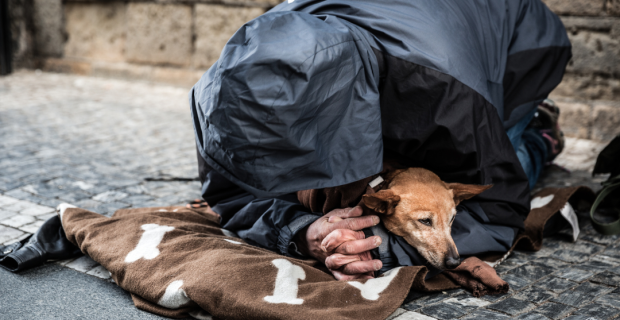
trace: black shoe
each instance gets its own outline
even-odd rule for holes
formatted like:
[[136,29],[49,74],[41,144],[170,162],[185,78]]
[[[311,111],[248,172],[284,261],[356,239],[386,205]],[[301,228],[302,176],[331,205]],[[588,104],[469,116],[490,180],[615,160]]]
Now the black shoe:
[[545,99],[542,103],[539,104],[536,114],[528,126],[529,128],[533,128],[539,131],[542,137],[545,138],[549,152],[546,161],[547,163],[551,163],[563,149],[565,144],[564,135],[559,126],[558,121],[560,111],[555,102],[549,99]]

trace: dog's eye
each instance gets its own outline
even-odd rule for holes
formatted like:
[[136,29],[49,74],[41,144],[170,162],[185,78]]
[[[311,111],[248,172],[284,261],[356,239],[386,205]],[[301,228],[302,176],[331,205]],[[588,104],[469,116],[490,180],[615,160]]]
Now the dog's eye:
[[418,221],[423,224],[429,226],[433,225],[432,224],[431,219],[419,219]]

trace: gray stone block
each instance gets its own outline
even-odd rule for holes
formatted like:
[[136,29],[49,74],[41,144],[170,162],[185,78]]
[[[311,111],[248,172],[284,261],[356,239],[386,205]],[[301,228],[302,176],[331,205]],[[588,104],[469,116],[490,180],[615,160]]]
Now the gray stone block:
[[117,191],[109,191],[102,193],[95,196],[91,199],[105,203],[110,202],[114,202],[127,198],[129,195],[125,193]]
[[502,279],[508,283],[511,289],[517,291],[530,284],[531,280],[513,275],[514,274],[507,274],[502,276]]
[[567,267],[567,268],[560,271],[556,273],[556,276],[574,281],[579,282],[583,281],[593,276],[595,272],[588,271],[573,267]]
[[464,309],[456,305],[440,303],[425,307],[420,309],[419,312],[432,317],[439,319],[451,319],[458,318],[464,316],[467,312],[464,311]]
[[423,307],[423,305],[418,303],[414,301],[406,303],[405,303],[401,305],[401,309],[402,308],[409,311],[416,311],[419,309]]
[[603,254],[604,255],[617,258],[620,258],[620,248],[615,248],[611,247],[613,248],[609,248],[604,251]]
[[551,299],[552,301],[560,303],[571,306],[579,306],[584,305],[590,302],[600,295],[608,293],[614,289],[606,286],[595,284],[589,282],[585,282],[571,290],[566,291],[561,294],[556,298]]
[[33,184],[22,187],[21,189],[39,196],[47,198],[55,198],[68,191],[57,188],[44,183],[36,183],[38,184]]
[[547,257],[541,257],[543,258],[538,258],[531,262],[533,264],[539,264],[551,267],[555,269],[560,269],[565,267],[570,264],[569,263],[559,260]]
[[613,268],[613,265],[605,262],[593,260],[592,260],[585,262],[578,265],[576,267],[589,271],[594,272],[594,273],[604,271]]
[[123,202],[126,203],[134,205],[136,204],[143,203],[155,200],[154,198],[148,195],[132,195],[122,199]]
[[554,90],[551,94],[552,99],[555,99],[563,97],[571,97],[586,100],[593,99],[612,100],[616,100],[620,98],[620,79],[615,78],[607,75],[593,74],[579,74],[568,72],[563,78],[562,82]]
[[143,194],[147,192],[147,189],[142,185],[133,185],[131,186],[125,187],[123,190],[123,192],[130,194]]
[[596,261],[598,261],[610,264],[614,266],[619,266],[620,264],[620,257],[610,256],[602,254],[599,254],[592,257],[591,260]]
[[18,189],[14,189],[5,193],[5,195],[18,199],[30,202],[33,202],[38,203],[41,199],[41,197],[38,197],[29,192],[24,191],[24,190],[20,188]]
[[95,2],[81,3],[75,3],[69,2],[64,4],[65,24],[66,31],[68,35],[68,40],[64,48],[64,57],[86,59],[100,61],[106,61],[121,62],[125,60],[124,54],[126,35],[126,3],[118,2],[109,2],[99,3]]
[[541,314],[540,314],[533,312],[530,312],[526,313],[512,319],[521,320],[545,320],[549,319],[549,318]]
[[596,233],[597,234],[593,234],[583,235],[583,236],[579,238],[588,241],[597,243],[603,245],[608,245],[614,243],[619,240],[620,240],[620,235],[603,235]]
[[235,4],[242,3],[247,6],[260,7],[265,8],[269,8],[277,5],[281,3],[283,1],[275,0],[242,0],[238,2],[234,1],[226,0],[224,0],[223,3],[227,4],[229,3],[234,5]]
[[620,293],[615,293],[614,292],[603,295],[597,299],[596,298],[596,302],[618,308],[619,306],[620,308]]
[[414,292],[409,295],[413,300],[410,301],[410,303],[414,303],[420,305],[427,305],[437,303],[442,301],[450,297],[448,294],[438,293],[432,293]]
[[[459,319],[464,320],[476,320],[480,319],[491,320],[499,320],[508,319],[509,317],[503,314],[483,309],[480,309],[462,318]],[[530,320],[542,320],[544,319],[534,318],[525,318],[523,319]]]
[[592,124],[592,106],[584,103],[568,102],[557,102],[561,110],[560,114],[559,123],[561,126],[562,130],[566,136],[584,139],[590,139],[590,132]]
[[620,20],[615,18],[607,17],[595,17],[573,16],[560,16],[561,19],[566,29],[571,33],[575,33],[582,30],[603,32],[613,34],[612,36],[615,38],[619,35],[614,34],[615,30],[620,24]]
[[467,292],[451,297],[442,301],[441,304],[451,304],[457,307],[461,308],[467,312],[471,312],[481,307],[489,305],[490,303],[489,301],[482,299],[473,297],[470,292]]
[[592,320],[594,319],[588,316],[580,315],[576,315],[578,316],[570,316],[566,318],[563,319],[565,320]]
[[502,264],[506,265],[519,266],[524,264],[528,262],[527,255],[526,255],[521,252],[517,251],[513,251],[513,252]]
[[607,9],[607,13],[613,16],[620,17],[620,0],[608,0],[606,5]]
[[604,246],[593,244],[582,241],[576,241],[578,242],[567,244],[569,243],[565,244],[565,247],[569,247],[571,251],[572,250],[591,255],[597,253],[602,252],[605,248]]
[[569,38],[571,42],[573,57],[566,71],[582,74],[594,73],[605,74],[614,74],[620,70],[620,56],[620,43],[608,33],[593,31],[589,31],[583,30],[576,33],[569,33]]
[[61,194],[58,198],[63,201],[69,203],[74,203],[81,200],[91,197],[91,194],[81,191],[80,191],[75,190],[70,192]]
[[0,221],[7,219],[15,215],[17,215],[17,213],[12,211],[8,211],[0,209]]
[[10,218],[0,221],[0,224],[15,228],[19,228],[23,226],[27,225],[36,221],[34,217],[26,215],[18,214],[16,215],[10,217]]
[[24,234],[25,233],[17,229],[6,226],[0,225],[0,244],[2,244],[18,238]]
[[521,291],[513,295],[513,298],[532,302],[536,304],[540,304],[554,297],[552,293],[544,289],[537,287],[532,286]]
[[191,57],[192,45],[192,11],[190,6],[181,4],[136,3],[132,2],[127,5],[127,34],[125,50],[125,56],[127,61],[140,63],[167,64],[181,66],[189,66]]
[[62,0],[34,0],[34,4],[33,19],[35,31],[34,33],[35,53],[40,56],[49,56],[58,57],[62,55],[65,38],[63,22]]
[[581,16],[585,15],[590,16],[595,16],[599,15],[604,12],[604,8],[605,0],[592,0],[588,1],[572,0],[542,0],[551,10],[557,14],[562,15],[576,15]]
[[562,250],[558,250],[553,253],[552,257],[558,259],[568,262],[577,263],[584,262],[588,260],[590,255],[585,253],[575,251],[571,250],[563,249]]
[[[484,295],[486,296],[484,296],[480,298],[491,302],[493,302],[498,301],[502,299],[510,296],[514,294],[515,293],[515,289],[512,287],[510,287],[509,292],[504,294]],[[504,276],[502,276],[502,279],[504,279]]]
[[534,284],[534,286],[540,287],[551,291],[555,293],[560,293],[566,290],[574,287],[578,285],[577,283],[567,280],[555,277],[552,276],[542,280]]
[[576,310],[575,308],[565,305],[557,303],[552,302],[548,302],[537,308],[533,311],[542,314],[549,318],[554,319],[559,319]]
[[[600,141],[609,141],[619,134],[620,134],[620,104],[600,103],[593,106],[593,112],[592,139]],[[616,63],[620,64],[620,50],[618,53],[619,59]]]
[[5,191],[12,190],[21,186],[25,184],[17,181],[16,181],[1,179],[0,182],[0,191]]
[[496,303],[487,306],[487,308],[505,313],[512,315],[516,315],[530,310],[536,307],[535,305],[527,301],[516,299],[511,297]]
[[36,201],[36,202],[41,205],[50,207],[55,208],[60,204],[66,201],[64,201],[57,199],[41,198]]
[[608,319],[612,317],[616,316],[620,314],[620,310],[610,306],[598,303],[593,303],[584,306],[578,309],[574,314],[578,316],[580,315],[585,316],[594,317],[597,319]]
[[616,287],[620,286],[620,275],[610,272],[606,271],[598,274],[591,278],[590,281]]
[[195,9],[195,34],[196,38],[195,45],[195,51],[193,59],[195,67],[202,68],[208,68],[218,59],[222,50],[227,42],[242,25],[264,13],[264,9],[256,7],[250,8],[235,7],[216,4],[196,4]]
[[84,273],[91,271],[91,270],[99,265],[96,261],[92,260],[89,256],[84,255],[64,265],[64,266],[69,268]]
[[552,273],[555,270],[551,267],[539,264],[526,264],[521,266],[520,266],[511,270],[506,274],[513,275],[516,277],[528,279],[532,281],[535,281]]

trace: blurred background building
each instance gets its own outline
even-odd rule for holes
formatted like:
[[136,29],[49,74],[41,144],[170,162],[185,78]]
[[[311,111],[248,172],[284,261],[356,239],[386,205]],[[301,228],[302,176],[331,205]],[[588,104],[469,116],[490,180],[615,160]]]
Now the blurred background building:
[[[1,16],[5,37],[3,48],[12,69],[27,68],[48,71],[169,83],[190,88],[217,59],[225,43],[240,26],[278,4],[279,0],[225,0],[221,1],[179,0],[135,1],[75,0],[0,0],[5,16]],[[607,141],[620,132],[620,29],[620,0],[543,0],[563,21],[573,45],[573,58],[562,83],[551,95],[562,106],[563,129],[567,136],[602,141]]]

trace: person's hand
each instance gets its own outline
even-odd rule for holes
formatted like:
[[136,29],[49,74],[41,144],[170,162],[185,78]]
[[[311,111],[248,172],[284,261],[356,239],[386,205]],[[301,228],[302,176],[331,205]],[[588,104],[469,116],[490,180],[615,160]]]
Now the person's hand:
[[303,253],[311,256],[324,263],[337,280],[369,279],[374,277],[372,273],[383,266],[381,260],[373,260],[369,251],[379,246],[382,240],[377,236],[366,238],[362,229],[377,225],[380,221],[378,215],[362,216],[362,207],[336,209],[315,221],[306,230],[302,230],[297,236],[296,241],[299,245],[299,250]]

